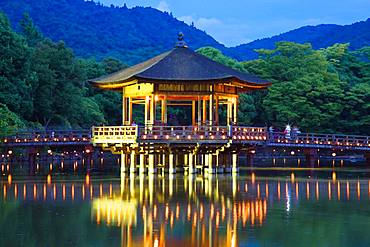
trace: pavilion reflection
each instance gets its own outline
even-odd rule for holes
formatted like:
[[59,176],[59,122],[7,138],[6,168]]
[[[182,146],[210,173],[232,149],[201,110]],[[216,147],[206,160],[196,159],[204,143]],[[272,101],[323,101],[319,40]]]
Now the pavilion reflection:
[[226,176],[168,176],[124,176],[120,179],[106,180],[96,180],[88,175],[79,181],[59,181],[50,175],[43,180],[35,182],[26,182],[18,181],[11,176],[1,181],[2,197],[3,202],[14,200],[21,201],[36,201],[44,203],[66,203],[91,202],[91,221],[98,225],[121,228],[122,246],[171,246],[177,244],[183,245],[238,246],[238,236],[247,228],[259,228],[268,222],[268,211],[276,205],[283,205],[287,213],[293,210],[301,200],[368,200],[370,196],[370,180],[342,180],[333,175],[331,179],[301,179],[293,174],[284,178],[271,179],[259,177],[253,173],[246,177]]

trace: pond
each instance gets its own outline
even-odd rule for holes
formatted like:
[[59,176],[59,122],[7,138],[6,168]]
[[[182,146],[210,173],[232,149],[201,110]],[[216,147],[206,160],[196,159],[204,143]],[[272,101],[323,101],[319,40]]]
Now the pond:
[[174,175],[163,174],[139,176],[121,175],[116,164],[106,164],[98,169],[88,169],[81,163],[66,163],[62,165],[43,164],[34,175],[27,172],[27,164],[12,164],[12,168],[4,165],[0,191],[0,246],[370,246],[370,190],[369,169],[356,167],[298,168],[280,167],[243,170],[239,176],[227,175],[215,175],[211,176],[178,174]]

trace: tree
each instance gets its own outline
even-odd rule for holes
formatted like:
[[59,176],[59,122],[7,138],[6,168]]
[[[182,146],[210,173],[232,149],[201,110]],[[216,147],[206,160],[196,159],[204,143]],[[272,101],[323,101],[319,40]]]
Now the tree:
[[0,135],[1,137],[8,136],[12,135],[20,129],[24,128],[25,126],[24,122],[13,112],[12,112],[8,109],[6,105],[2,104],[0,104]]
[[30,71],[30,51],[24,39],[13,31],[10,26],[8,19],[0,12],[0,103],[6,104],[9,110],[18,114],[22,117],[27,118],[32,114],[33,107],[30,92],[30,83],[33,79],[33,75]]

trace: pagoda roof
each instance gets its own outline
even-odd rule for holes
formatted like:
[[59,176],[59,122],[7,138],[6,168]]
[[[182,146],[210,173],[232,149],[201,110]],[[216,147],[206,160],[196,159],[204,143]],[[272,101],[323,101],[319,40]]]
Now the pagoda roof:
[[231,82],[235,81],[246,86],[254,86],[257,88],[264,88],[270,85],[271,83],[254,75],[238,71],[214,61],[190,49],[185,45],[177,46],[173,49],[148,60],[128,68],[123,69],[115,73],[98,78],[90,80],[95,86],[105,88],[111,88],[111,89],[123,87],[126,83],[134,81],[139,82],[164,83],[207,83],[216,84],[220,82]]

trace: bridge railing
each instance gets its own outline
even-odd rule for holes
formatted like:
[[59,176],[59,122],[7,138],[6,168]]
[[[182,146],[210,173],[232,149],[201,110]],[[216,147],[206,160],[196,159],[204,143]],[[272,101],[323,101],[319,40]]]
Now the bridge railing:
[[24,131],[18,132],[12,136],[6,137],[1,140],[1,143],[6,144],[34,143],[47,143],[54,142],[52,143],[59,142],[61,143],[66,142],[89,142],[91,138],[91,134],[89,130],[35,130],[33,131]]
[[136,142],[138,135],[138,126],[104,126],[100,127],[92,127],[92,142],[95,144],[113,144],[128,143],[132,143]]
[[335,146],[366,147],[370,147],[370,137],[368,136],[353,135],[333,134],[304,133],[295,134],[291,133],[288,135],[284,133],[278,132],[273,133],[269,133],[268,138],[269,142],[280,143],[300,144],[321,145],[321,146],[326,145]]
[[233,127],[221,126],[145,126],[141,127],[133,126],[106,126],[104,127],[94,127],[92,131],[94,143],[119,143],[130,142],[138,140],[144,141],[148,140],[159,141],[191,141],[193,140],[202,141],[224,140],[231,139],[243,141],[262,141],[266,140],[266,129],[258,127],[243,127],[237,126]]

